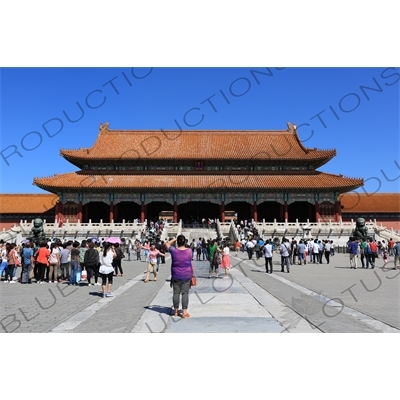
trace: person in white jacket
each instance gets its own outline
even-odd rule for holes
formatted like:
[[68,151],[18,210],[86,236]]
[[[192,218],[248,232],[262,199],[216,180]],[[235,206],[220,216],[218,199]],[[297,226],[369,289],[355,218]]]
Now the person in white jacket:
[[[103,297],[114,297],[111,291],[112,287],[114,270],[113,264],[113,260],[117,255],[113,245],[111,243],[105,242],[103,246],[103,250],[100,254],[100,267],[99,271],[102,278],[102,289]],[[108,285],[106,284],[108,280]]]

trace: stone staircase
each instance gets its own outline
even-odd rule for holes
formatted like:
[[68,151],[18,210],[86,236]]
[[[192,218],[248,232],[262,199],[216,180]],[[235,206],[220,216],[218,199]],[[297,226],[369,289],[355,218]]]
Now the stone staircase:
[[188,240],[189,243],[194,239],[198,240],[200,238],[212,239],[217,237],[217,233],[216,229],[206,228],[193,225],[183,225],[181,219],[179,223],[166,223],[164,227],[161,239],[165,241],[171,238],[178,236],[179,234],[183,234]]
[[185,236],[189,244],[194,238],[196,241],[200,238],[210,239],[214,239],[217,237],[217,233],[215,229],[199,228],[185,228],[184,230],[183,228],[181,233]]
[[393,229],[393,228],[390,230],[383,227],[376,226],[374,229],[376,236],[380,238],[376,240],[380,240],[382,239],[386,241],[387,242],[391,239],[393,239],[396,243],[396,241],[400,241],[400,233],[396,233]]

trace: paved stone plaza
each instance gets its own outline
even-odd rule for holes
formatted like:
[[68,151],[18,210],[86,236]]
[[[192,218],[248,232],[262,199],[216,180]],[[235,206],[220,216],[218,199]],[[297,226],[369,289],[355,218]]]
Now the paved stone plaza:
[[0,332],[44,332],[65,333],[70,332],[149,333],[153,332],[178,333],[335,333],[400,332],[399,292],[400,272],[392,269],[393,261],[383,270],[383,259],[378,259],[376,269],[349,269],[348,255],[338,254],[331,258],[330,264],[292,265],[289,273],[281,273],[279,253],[274,255],[274,274],[265,274],[264,259],[248,261],[247,254],[239,253],[238,258],[231,255],[232,267],[229,279],[223,279],[223,270],[218,279],[208,279],[208,261],[194,261],[198,285],[191,289],[189,304],[190,319],[183,319],[171,316],[172,290],[170,286],[170,258],[161,266],[157,282],[151,280],[146,284],[142,281],[147,264],[143,261],[123,261],[124,277],[114,277],[113,298],[101,298],[101,286],[69,286],[65,283],[40,285],[1,284],[0,295],[2,306],[0,313]]

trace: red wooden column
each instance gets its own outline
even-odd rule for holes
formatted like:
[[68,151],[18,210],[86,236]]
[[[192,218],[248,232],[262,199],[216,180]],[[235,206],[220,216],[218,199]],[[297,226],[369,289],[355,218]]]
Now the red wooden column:
[[221,222],[225,222],[225,206],[223,200],[220,205],[220,220]]
[[58,222],[61,220],[63,220],[63,204],[60,202],[59,201],[56,205],[56,218]]
[[320,215],[319,204],[317,200],[315,203],[315,217],[317,223],[321,217]]
[[334,206],[335,208],[335,222],[340,222],[341,216],[341,205],[339,201],[336,201]]
[[289,219],[288,216],[288,206],[287,201],[285,201],[283,207],[283,213],[284,221]]
[[178,205],[176,201],[174,201],[173,208],[173,222],[176,223],[178,222]]
[[141,205],[141,221],[142,223],[145,222],[146,214],[146,208],[147,208],[144,202],[142,200]]
[[258,215],[257,204],[255,201],[253,204],[253,218],[255,222],[258,222]]
[[113,202],[110,202],[109,217],[109,222],[111,223],[114,219],[114,206]]
[[279,203],[279,222],[284,222],[284,208],[283,204]]
[[78,209],[77,218],[81,223],[82,221],[82,203],[81,200],[78,204]]

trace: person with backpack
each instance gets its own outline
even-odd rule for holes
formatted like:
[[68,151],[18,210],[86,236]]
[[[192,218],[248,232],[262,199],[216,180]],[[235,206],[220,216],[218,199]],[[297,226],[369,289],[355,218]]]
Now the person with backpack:
[[199,239],[196,243],[196,259],[197,261],[201,261],[202,248],[201,243],[201,238],[199,238]]
[[305,266],[306,264],[306,253],[307,248],[302,239],[300,241],[297,248],[298,256],[298,263],[300,266],[303,262]]
[[218,248],[217,241],[215,239],[211,241],[208,251],[209,251],[210,266],[209,271],[209,279],[211,278],[213,273],[215,273],[216,277],[217,279],[218,277],[218,270],[219,266],[221,263],[221,258],[219,254],[221,252],[223,252]]
[[286,272],[289,273],[290,271],[290,264],[289,259],[291,250],[291,246],[288,239],[284,238],[282,241],[280,248],[281,258],[281,272],[284,272],[284,267],[286,264]]
[[115,276],[118,276],[118,270],[120,273],[121,278],[123,275],[123,271],[121,263],[122,260],[125,256],[119,244],[120,243],[115,243],[114,246],[116,256],[113,260],[113,265],[115,269]]
[[22,267],[21,280],[21,284],[25,284],[30,283],[29,274],[30,276],[30,271],[34,268],[34,264],[33,249],[32,250],[33,245],[31,242],[27,242],[29,243],[26,243],[22,251]]
[[369,259],[370,259],[369,255],[371,252],[371,251],[368,245],[365,240],[366,239],[362,239],[361,243],[359,244],[360,250],[360,255],[362,267],[360,268],[365,269],[365,268],[368,269],[369,267]]
[[91,286],[91,279],[94,275],[95,282],[94,285],[96,286],[100,286],[100,283],[98,283],[99,273],[99,253],[95,247],[95,243],[91,242],[88,244],[88,248],[85,253],[84,260],[84,267],[87,271],[87,278],[88,286]]

